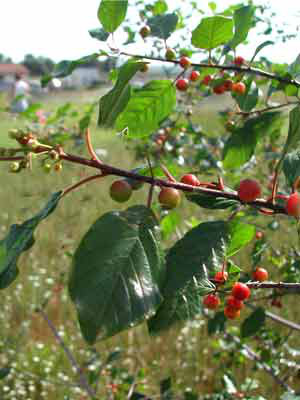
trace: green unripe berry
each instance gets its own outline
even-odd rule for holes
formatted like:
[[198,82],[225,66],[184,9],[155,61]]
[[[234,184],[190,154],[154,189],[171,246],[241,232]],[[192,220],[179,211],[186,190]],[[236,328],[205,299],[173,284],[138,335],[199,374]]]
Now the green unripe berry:
[[180,192],[176,189],[169,187],[165,187],[161,189],[161,190],[158,198],[161,205],[168,209],[172,209],[176,207],[180,204],[181,198]]
[[50,172],[52,168],[52,164],[48,163],[44,163],[43,166],[44,171],[47,173],[48,173]]
[[128,201],[131,196],[132,192],[132,188],[130,184],[125,180],[118,180],[114,182],[113,182],[110,188],[110,195],[112,199],[120,203]]
[[20,171],[20,164],[17,162],[12,162],[10,165],[10,172],[16,173]]
[[167,48],[166,51],[165,56],[166,60],[170,61],[175,59],[176,57],[176,52],[171,48]]

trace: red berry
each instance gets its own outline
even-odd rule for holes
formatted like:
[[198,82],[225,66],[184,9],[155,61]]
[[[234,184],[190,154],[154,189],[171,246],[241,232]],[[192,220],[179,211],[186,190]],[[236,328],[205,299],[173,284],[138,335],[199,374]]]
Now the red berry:
[[228,278],[228,273],[225,271],[221,272],[223,271],[219,271],[215,274],[214,279],[216,281],[220,281],[218,282],[224,283]]
[[199,186],[200,182],[196,176],[192,174],[186,174],[181,178],[180,182],[185,184],[195,186]]
[[218,95],[220,95],[224,93],[225,91],[225,87],[222,83],[222,85],[215,86],[213,89],[213,92]]
[[130,184],[127,181],[123,180],[118,180],[114,182],[113,183],[110,188],[110,195],[112,199],[118,202],[126,202],[131,196],[132,192],[132,188]]
[[181,91],[186,91],[188,89],[189,83],[187,79],[178,79],[176,82],[176,88]]
[[202,83],[202,84],[206,85],[210,85],[208,84],[210,83],[212,79],[211,75],[207,75],[203,78]]
[[179,61],[180,66],[185,69],[189,68],[191,64],[191,60],[188,58],[184,56],[182,56]]
[[259,267],[257,267],[253,273],[253,280],[262,282],[268,280],[268,271],[266,269]]
[[148,26],[146,25],[142,27],[139,32],[142,37],[143,38],[144,38],[150,35],[151,31],[151,28]]
[[288,199],[286,203],[285,207],[287,214],[295,217],[299,217],[300,215],[300,196],[298,192],[294,192],[296,193],[291,194]]
[[245,179],[241,181],[238,190],[238,195],[241,200],[245,202],[251,202],[258,198],[261,194],[261,191],[260,186],[257,181],[250,179]]
[[242,82],[236,82],[238,83],[233,83],[232,87],[232,91],[235,93],[240,94],[244,94],[246,90],[246,87],[244,83]]
[[166,49],[165,58],[170,61],[176,58],[176,54],[174,50],[172,48],[168,48]]
[[259,231],[257,231],[256,234],[256,239],[260,240],[261,239],[262,239],[264,235],[263,236],[263,232]]
[[245,63],[245,59],[243,57],[239,56],[237,56],[236,58],[235,56],[234,63],[234,64],[240,66],[244,64]]
[[171,209],[175,208],[176,207],[180,204],[181,197],[180,192],[176,189],[169,187],[165,187],[160,190],[159,197],[158,197],[160,204],[166,208]]
[[220,299],[217,295],[213,294],[209,294],[205,296],[203,300],[203,303],[207,308],[212,309],[217,309],[220,304]]
[[229,319],[234,319],[239,317],[240,315],[240,310],[237,310],[232,308],[228,306],[227,305],[224,309],[224,315]]
[[242,301],[250,297],[251,292],[249,288],[246,284],[239,282],[237,282],[233,285],[231,294],[237,299]]
[[200,76],[200,73],[198,71],[194,70],[193,70],[190,75],[189,77],[190,81],[194,81],[193,82],[198,80]]
[[233,296],[229,296],[226,300],[226,303],[229,308],[236,310],[241,310],[243,308],[244,304],[244,303]]
[[225,91],[231,91],[233,86],[233,81],[229,79],[226,79],[223,84],[225,88]]
[[273,300],[272,298],[271,305],[279,308],[282,308],[282,304],[280,300],[281,299],[274,298]]

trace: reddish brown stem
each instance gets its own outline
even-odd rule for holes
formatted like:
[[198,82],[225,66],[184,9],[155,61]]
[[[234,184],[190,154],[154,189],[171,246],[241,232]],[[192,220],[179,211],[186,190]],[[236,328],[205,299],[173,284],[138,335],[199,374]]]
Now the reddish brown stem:
[[176,180],[168,170],[162,163],[161,166],[161,167],[165,175],[168,179],[169,180],[172,182],[176,182]]
[[97,160],[100,163],[102,163],[96,154],[93,148],[91,141],[90,132],[89,128],[87,128],[85,134],[87,148],[91,157],[93,160]]
[[71,186],[70,186],[64,190],[62,196],[60,197],[64,197],[67,194],[76,189],[82,185],[93,180],[99,179],[105,177],[103,176],[107,176],[104,174],[97,174],[85,178],[81,180],[75,184]]

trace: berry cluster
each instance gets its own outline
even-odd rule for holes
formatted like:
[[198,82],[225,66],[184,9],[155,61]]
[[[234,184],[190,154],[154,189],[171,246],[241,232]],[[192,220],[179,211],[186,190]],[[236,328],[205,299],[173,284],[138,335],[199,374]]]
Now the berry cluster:
[[[240,81],[236,82],[228,78],[227,80],[225,77],[221,81],[221,83],[215,83],[211,75],[207,75],[202,79],[202,84],[206,86],[212,86],[214,93],[218,95],[222,94],[226,92],[232,92],[241,95],[245,93],[246,87],[244,83]],[[176,88],[180,91],[186,91],[189,86],[189,82],[194,82],[199,80],[200,74],[198,70],[193,70],[189,76],[189,79],[181,78],[176,81]],[[189,58],[182,56],[179,61],[179,65],[185,70],[191,67],[191,62]],[[234,59],[234,65],[240,66],[246,62],[242,57],[239,56]],[[166,55],[166,59],[171,60],[175,58],[175,53],[170,57],[172,49],[167,49]],[[224,75],[223,71],[221,75]]]

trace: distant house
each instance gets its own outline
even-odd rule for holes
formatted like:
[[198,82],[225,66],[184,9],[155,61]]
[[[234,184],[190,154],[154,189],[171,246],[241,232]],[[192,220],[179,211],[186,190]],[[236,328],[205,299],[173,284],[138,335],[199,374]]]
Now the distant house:
[[29,72],[27,68],[24,66],[20,64],[1,64],[0,62],[0,91],[5,91],[9,90],[16,74],[20,74],[26,76],[28,76]]
[[78,67],[73,71],[71,75],[67,77],[62,79],[63,87],[68,88],[80,88],[93,86],[101,81],[100,70],[98,65],[92,65],[86,66]]

